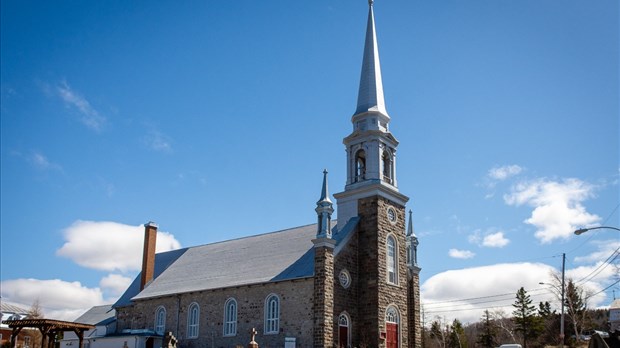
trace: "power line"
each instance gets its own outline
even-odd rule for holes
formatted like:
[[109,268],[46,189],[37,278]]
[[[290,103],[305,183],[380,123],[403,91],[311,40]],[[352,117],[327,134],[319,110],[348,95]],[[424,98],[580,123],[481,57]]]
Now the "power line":
[[611,253],[611,255],[600,265],[589,274],[574,283],[580,283],[585,282],[592,279],[593,277],[597,275],[606,267],[613,261],[617,258],[620,247],[619,247]]
[[600,293],[605,291],[615,285],[619,283],[620,281],[620,280],[618,280],[607,287],[595,293],[590,295],[585,298],[586,300]]

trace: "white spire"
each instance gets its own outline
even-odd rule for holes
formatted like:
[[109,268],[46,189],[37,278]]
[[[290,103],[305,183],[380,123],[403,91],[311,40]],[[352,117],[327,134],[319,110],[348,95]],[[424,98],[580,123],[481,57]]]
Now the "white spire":
[[316,204],[317,206],[315,209],[318,218],[317,233],[317,238],[331,238],[331,216],[334,212],[333,205],[329,197],[328,191],[327,176],[328,172],[324,169],[323,183],[322,185],[321,196]]
[[324,202],[331,204],[332,203],[329,197],[328,189],[327,176],[328,173],[326,169],[324,169],[323,174],[324,174],[322,187],[321,194],[321,195],[318,202],[317,200],[317,205],[319,205]]
[[366,35],[361,75],[358,96],[357,107],[354,115],[370,111],[376,111],[388,116],[385,106],[378,50],[375,27],[373,8],[373,1],[369,0],[369,11]]
[[415,237],[412,220],[412,210],[409,210],[408,228],[407,235],[407,236],[411,236]]
[[418,238],[416,237],[413,229],[412,216],[412,212],[413,211],[409,210],[409,216],[407,236],[406,240],[407,258],[407,264],[410,269],[419,272],[419,268],[417,258],[417,248],[419,244]]

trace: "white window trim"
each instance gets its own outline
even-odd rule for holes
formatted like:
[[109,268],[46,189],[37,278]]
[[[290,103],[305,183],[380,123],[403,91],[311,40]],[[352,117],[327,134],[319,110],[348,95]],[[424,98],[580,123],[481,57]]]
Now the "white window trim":
[[[351,319],[349,315],[345,310],[344,312],[343,312],[339,315],[338,320],[338,327],[343,326],[345,325],[341,325],[341,318],[343,317],[346,319],[347,323],[346,328],[347,326],[347,346],[350,347],[351,345],[351,339],[352,335],[351,328],[352,327],[351,323]],[[338,336],[340,332],[338,330]]]
[[[352,280],[351,276],[347,269],[342,269],[344,270],[341,270],[338,277],[340,285],[345,289],[347,289],[351,286]],[[342,279],[346,278],[346,283],[343,283]]]
[[[268,335],[279,334],[280,325],[279,327],[280,320],[280,304],[281,304],[279,296],[275,294],[271,294],[266,297],[265,301],[264,316],[264,334]],[[272,318],[269,317],[270,310],[269,306],[271,302],[272,298],[275,298],[277,302],[277,306],[275,316]],[[269,324],[273,322],[273,326]]]
[[[165,331],[166,321],[166,317],[167,313],[165,308],[164,306],[160,306],[156,309],[155,313],[155,317],[154,330],[157,334],[163,335]],[[160,313],[164,313],[163,314],[161,325],[160,324],[159,320],[160,316]]]
[[[399,274],[398,253],[398,243],[396,238],[390,233],[386,238],[386,277],[387,283],[395,285],[399,285],[399,279],[398,272]],[[393,240],[394,248],[393,265],[390,264],[390,255],[389,257],[390,250],[389,239]],[[394,274],[394,281],[390,281],[390,268],[393,268]]]
[[[200,314],[200,306],[195,301],[189,305],[188,309],[187,326],[187,339],[193,339],[198,338],[199,334]],[[196,310],[195,323],[192,323],[192,313],[194,309]]]
[[[223,337],[232,337],[237,335],[237,327],[238,309],[238,305],[236,299],[230,298],[225,302],[224,309],[224,318]],[[229,318],[229,306],[234,303],[234,318]],[[229,327],[232,327],[232,330],[228,330]]]

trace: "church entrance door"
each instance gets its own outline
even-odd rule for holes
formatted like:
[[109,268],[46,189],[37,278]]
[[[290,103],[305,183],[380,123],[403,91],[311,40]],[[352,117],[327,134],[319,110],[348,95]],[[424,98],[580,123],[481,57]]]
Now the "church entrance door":
[[345,348],[349,347],[348,346],[348,327],[344,326],[339,326],[339,342],[338,347]]
[[398,333],[399,329],[398,328],[398,324],[394,323],[388,323],[390,322],[386,323],[386,329],[387,333],[386,338],[386,348],[397,348],[399,347],[399,343],[398,341],[399,337]]

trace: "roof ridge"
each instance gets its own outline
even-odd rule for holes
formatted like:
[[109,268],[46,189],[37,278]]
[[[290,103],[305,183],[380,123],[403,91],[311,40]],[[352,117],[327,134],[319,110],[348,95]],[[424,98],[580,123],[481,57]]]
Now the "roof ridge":
[[[297,229],[305,228],[311,226],[316,226],[318,223],[312,223],[289,228],[282,229],[274,231],[244,236],[239,237],[231,239],[224,240],[207,243],[187,247],[184,249],[192,249],[207,246],[220,244],[252,238],[264,236],[273,234],[280,233]],[[332,222],[336,222],[338,220],[332,220]],[[180,250],[179,248],[175,250]]]

